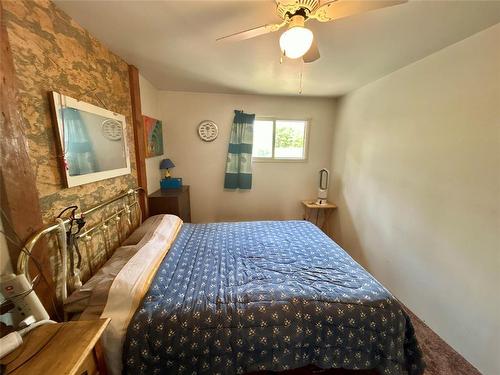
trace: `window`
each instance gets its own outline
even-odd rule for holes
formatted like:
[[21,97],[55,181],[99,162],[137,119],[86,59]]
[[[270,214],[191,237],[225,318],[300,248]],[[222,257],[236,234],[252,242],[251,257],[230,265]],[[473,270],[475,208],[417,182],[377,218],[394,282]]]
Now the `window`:
[[298,161],[307,159],[307,147],[308,121],[304,120],[257,119],[254,121],[253,140],[253,158],[257,161]]

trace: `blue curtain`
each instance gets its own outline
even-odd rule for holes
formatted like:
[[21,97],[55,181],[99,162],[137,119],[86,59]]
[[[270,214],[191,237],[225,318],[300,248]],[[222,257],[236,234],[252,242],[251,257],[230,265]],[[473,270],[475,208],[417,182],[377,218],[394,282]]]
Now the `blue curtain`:
[[255,118],[255,114],[247,114],[241,111],[235,110],[235,117],[232,125],[226,165],[224,188],[229,189],[251,189],[252,185],[252,172],[251,168],[252,160],[253,134],[253,125]]
[[64,154],[69,175],[72,176],[82,175],[99,171],[95,153],[85,124],[79,111],[73,108],[62,108],[61,115],[63,121],[64,137]]

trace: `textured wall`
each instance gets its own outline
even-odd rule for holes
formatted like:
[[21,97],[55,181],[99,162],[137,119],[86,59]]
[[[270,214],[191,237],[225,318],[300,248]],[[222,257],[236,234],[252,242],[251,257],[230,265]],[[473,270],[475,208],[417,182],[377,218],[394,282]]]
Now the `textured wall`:
[[[75,203],[84,209],[117,195],[121,192],[137,185],[132,124],[132,116],[127,63],[110,51],[48,0],[30,1],[17,1],[2,1],[6,25],[14,59],[14,67],[18,83],[20,110],[28,142],[29,155],[36,175],[36,182],[44,223],[52,223],[60,209]],[[64,188],[59,161],[56,150],[54,127],[51,120],[48,91],[55,91],[124,115],[128,126],[127,137],[129,148],[132,174],[71,188]],[[90,242],[80,245],[85,259],[91,259],[91,263],[96,269],[110,256],[104,247],[105,240],[101,233],[97,233]],[[53,274],[60,292],[61,267],[52,237],[49,241],[49,254]],[[112,225],[122,227],[122,233],[127,232],[126,216]],[[84,280],[89,277],[89,265],[85,260],[82,264],[82,275]],[[108,240],[110,251],[118,245],[116,233]],[[98,214],[88,220],[96,221]],[[119,207],[115,204],[111,212]]]
[[[36,175],[36,181],[44,221],[48,223],[53,221],[56,214],[64,207],[76,203],[85,208],[116,195],[121,191],[137,185],[133,139],[131,109],[127,63],[110,51],[52,3],[46,0],[34,1],[2,1],[5,13],[7,29],[14,57],[14,62],[19,88],[21,111],[25,121],[29,152]],[[51,119],[47,92],[52,90],[107,109],[125,115],[128,127],[127,137],[129,146],[132,174],[68,189],[63,187],[62,177],[56,150],[54,129]]]

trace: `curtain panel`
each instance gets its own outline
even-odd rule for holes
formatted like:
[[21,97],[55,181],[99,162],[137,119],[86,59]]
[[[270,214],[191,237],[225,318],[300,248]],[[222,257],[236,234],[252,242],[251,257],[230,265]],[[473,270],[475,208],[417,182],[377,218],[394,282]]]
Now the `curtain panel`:
[[235,110],[235,115],[231,130],[226,166],[226,170],[224,184],[224,188],[229,189],[251,189],[252,185],[252,159],[253,137],[253,126],[255,118],[255,114],[247,114],[241,111]]
[[96,155],[88,132],[87,126],[80,113],[80,111],[73,108],[63,108],[61,114],[63,122],[64,144],[64,155],[67,165],[69,176],[75,176],[82,175],[99,171]]

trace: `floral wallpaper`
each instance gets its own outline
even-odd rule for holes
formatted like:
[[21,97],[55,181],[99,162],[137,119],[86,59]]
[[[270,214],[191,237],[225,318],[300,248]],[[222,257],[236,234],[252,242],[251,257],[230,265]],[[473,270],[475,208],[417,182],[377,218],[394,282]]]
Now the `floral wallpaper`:
[[[131,187],[137,186],[137,182],[132,125],[132,116],[127,63],[108,49],[49,0],[3,0],[4,15],[14,59],[14,64],[18,82],[20,108],[26,127],[25,132],[28,139],[29,152],[36,175],[36,181],[44,222],[51,223],[62,208],[72,204],[77,204],[84,209],[110,198]],[[55,91],[124,115],[127,122],[127,134],[132,174],[71,188],[64,188],[56,146],[54,128],[51,119],[48,95],[48,91]]]
[[[137,180],[132,122],[132,114],[127,63],[108,49],[51,2],[47,0],[2,0],[3,14],[14,59],[14,65],[18,86],[20,110],[25,127],[30,157],[35,174],[43,220],[46,224],[53,223],[57,214],[65,207],[75,204],[84,210],[112,197],[137,185]],[[55,91],[124,115],[127,123],[127,139],[130,155],[132,174],[71,188],[64,187],[55,141],[55,129],[51,119],[48,91]],[[118,246],[119,238],[116,232],[106,240],[100,232],[81,245],[84,259],[82,263],[82,277],[84,282],[90,275],[90,267],[97,269],[110,256],[109,252]],[[52,272],[60,293],[61,266],[55,244],[55,235],[48,240]],[[127,217],[123,214],[121,219],[113,225],[121,228],[122,238],[132,229],[127,223]],[[113,212],[121,206],[118,201],[108,212]],[[100,219],[98,214],[87,219],[93,222]]]

